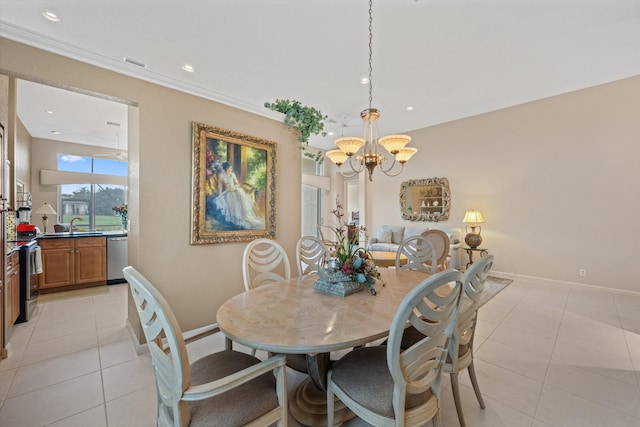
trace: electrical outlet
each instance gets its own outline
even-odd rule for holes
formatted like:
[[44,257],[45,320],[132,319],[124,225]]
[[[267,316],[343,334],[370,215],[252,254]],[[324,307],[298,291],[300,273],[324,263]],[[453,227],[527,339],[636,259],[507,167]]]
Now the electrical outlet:
[[586,269],[580,269],[579,272],[579,276],[582,277],[586,277],[587,273],[586,274]]

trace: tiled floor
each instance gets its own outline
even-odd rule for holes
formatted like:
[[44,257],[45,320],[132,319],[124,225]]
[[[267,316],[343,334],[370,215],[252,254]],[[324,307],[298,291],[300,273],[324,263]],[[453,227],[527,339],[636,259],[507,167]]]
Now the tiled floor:
[[[468,427],[539,427],[640,426],[640,298],[570,286],[530,283],[518,280],[481,309],[476,341],[476,368],[487,409],[482,411],[478,406],[466,374],[461,374],[464,409]],[[155,396],[153,376],[148,355],[137,356],[125,328],[127,285],[114,285],[108,294],[40,304],[35,319],[16,326],[8,344],[9,358],[0,362],[0,426],[22,427],[55,426],[130,427],[155,425]],[[443,426],[458,426],[449,383],[446,379],[443,394]],[[205,350],[205,346],[221,346],[221,339],[190,346],[192,359]],[[288,387],[293,388],[302,379],[300,374],[290,373]],[[351,426],[367,425],[356,419],[347,424]],[[298,426],[292,419],[289,425]]]

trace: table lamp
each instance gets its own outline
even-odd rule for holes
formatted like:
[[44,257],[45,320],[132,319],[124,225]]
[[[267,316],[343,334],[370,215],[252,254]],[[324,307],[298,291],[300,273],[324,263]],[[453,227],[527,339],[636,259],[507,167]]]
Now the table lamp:
[[48,221],[48,215],[57,215],[56,211],[55,211],[51,205],[45,202],[45,203],[38,208],[34,211],[34,214],[42,214],[42,217],[44,233],[46,233],[46,229]]
[[485,222],[480,211],[476,210],[470,210],[466,212],[463,222],[472,225],[467,225],[466,228],[467,233],[465,237],[465,242],[470,248],[474,249],[478,247],[482,242],[482,238],[480,234],[481,228],[478,224]]

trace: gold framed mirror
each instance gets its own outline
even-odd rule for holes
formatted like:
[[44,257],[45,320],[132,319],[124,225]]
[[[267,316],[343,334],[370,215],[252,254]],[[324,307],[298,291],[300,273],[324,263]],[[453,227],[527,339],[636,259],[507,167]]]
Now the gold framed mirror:
[[406,220],[415,221],[430,221],[435,222],[447,220],[449,217],[451,199],[448,178],[427,178],[429,179],[413,180],[406,181],[401,184],[400,195],[400,202],[402,218]]

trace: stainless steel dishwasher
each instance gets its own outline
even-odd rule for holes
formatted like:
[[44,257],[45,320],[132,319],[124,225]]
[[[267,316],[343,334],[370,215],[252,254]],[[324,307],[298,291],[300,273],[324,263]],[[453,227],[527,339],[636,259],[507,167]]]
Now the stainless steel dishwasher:
[[122,269],[128,265],[128,237],[107,237],[107,284],[123,283],[125,280],[122,271]]

